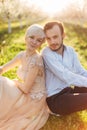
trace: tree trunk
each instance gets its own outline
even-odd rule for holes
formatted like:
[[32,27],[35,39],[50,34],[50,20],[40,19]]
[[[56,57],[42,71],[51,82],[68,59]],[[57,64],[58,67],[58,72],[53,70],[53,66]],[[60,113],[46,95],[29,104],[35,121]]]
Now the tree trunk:
[[22,21],[23,20],[19,19],[20,25],[20,29],[22,29],[23,28]]
[[8,19],[8,33],[11,33],[12,32],[11,25],[11,21],[12,20]]

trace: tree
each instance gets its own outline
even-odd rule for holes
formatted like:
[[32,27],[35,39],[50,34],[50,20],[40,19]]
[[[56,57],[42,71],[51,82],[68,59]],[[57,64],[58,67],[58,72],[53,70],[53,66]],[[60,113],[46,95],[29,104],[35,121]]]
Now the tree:
[[6,0],[2,0],[1,11],[1,15],[2,19],[3,19],[7,21],[8,21],[8,33],[11,33],[12,29],[11,28],[11,21],[13,17],[12,11],[13,9],[12,5],[14,4],[12,2],[14,1]]

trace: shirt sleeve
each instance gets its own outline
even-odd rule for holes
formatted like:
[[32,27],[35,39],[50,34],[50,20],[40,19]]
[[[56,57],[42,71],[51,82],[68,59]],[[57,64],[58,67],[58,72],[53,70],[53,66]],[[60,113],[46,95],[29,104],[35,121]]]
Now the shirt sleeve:
[[51,53],[47,52],[46,54],[45,50],[43,53],[42,51],[42,57],[43,55],[44,62],[46,66],[46,70],[47,69],[53,73],[56,77],[57,78],[66,83],[68,87],[69,86],[73,85],[76,86],[82,86],[87,87],[87,78],[81,75],[75,73],[66,68],[64,65],[62,65],[60,61],[56,60],[56,57]]
[[76,70],[76,74],[77,73],[86,77],[87,77],[87,70],[85,69],[84,68],[81,64],[79,60],[76,52],[74,50],[73,55],[74,53],[73,57],[74,63],[74,69]]

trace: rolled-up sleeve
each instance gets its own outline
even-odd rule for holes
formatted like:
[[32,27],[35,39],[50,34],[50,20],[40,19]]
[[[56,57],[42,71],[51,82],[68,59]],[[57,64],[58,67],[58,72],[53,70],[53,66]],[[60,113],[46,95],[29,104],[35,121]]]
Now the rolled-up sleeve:
[[56,58],[53,54],[46,51],[43,51],[42,54],[44,60],[45,66],[46,64],[47,69],[53,73],[54,73],[55,76],[59,79],[67,84],[67,86],[73,85],[78,86],[82,86],[87,87],[87,78],[79,74],[77,74],[71,71],[62,64],[61,63],[60,61],[56,60]]
[[85,69],[84,68],[81,64],[78,58],[78,56],[76,52],[73,52],[73,56],[74,64],[74,68],[78,74],[83,75],[85,77],[87,77],[87,70]]

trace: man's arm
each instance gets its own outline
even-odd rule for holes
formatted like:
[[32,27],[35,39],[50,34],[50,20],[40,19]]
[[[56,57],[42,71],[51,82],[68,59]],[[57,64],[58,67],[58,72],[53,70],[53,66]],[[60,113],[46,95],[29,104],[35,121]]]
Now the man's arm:
[[84,68],[81,64],[75,51],[74,51],[73,55],[74,54],[73,60],[74,58],[74,69],[76,70],[76,74],[77,73],[86,77],[87,77],[87,70],[85,69]]
[[47,68],[48,70],[49,68],[51,72],[59,79],[67,84],[67,86],[73,85],[78,86],[82,86],[87,87],[87,78],[78,74],[72,72],[60,63],[58,60],[56,62],[56,58],[51,54],[53,53],[50,53],[46,52],[48,53],[44,52],[43,51],[42,55]]

